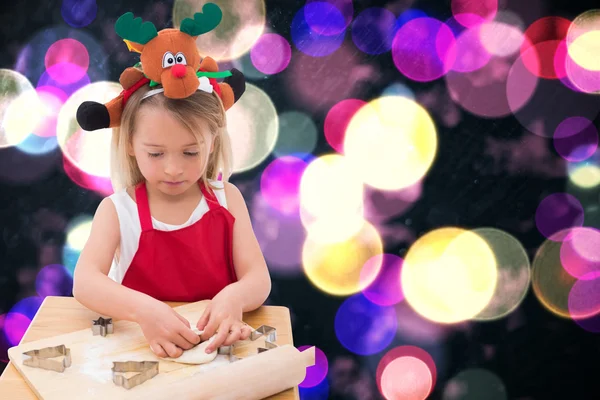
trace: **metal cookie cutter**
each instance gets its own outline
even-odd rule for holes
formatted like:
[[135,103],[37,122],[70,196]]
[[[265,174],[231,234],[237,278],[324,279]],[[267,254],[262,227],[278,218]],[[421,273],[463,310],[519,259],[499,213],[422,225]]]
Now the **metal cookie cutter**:
[[222,346],[218,348],[218,354],[224,355],[228,355],[229,357],[229,361],[231,362],[238,361],[241,359],[240,358],[234,355],[234,345],[231,345],[227,346]]
[[114,330],[114,327],[112,322],[112,318],[105,318],[101,317],[96,320],[93,320],[92,330],[94,336],[99,335],[104,337],[108,334],[112,334]]
[[265,347],[258,347],[258,354],[268,350],[279,347],[275,343],[277,338],[276,329],[270,326],[262,325],[251,333],[251,340],[254,341],[260,337],[265,336]]
[[[57,346],[33,350],[23,353],[24,359],[22,364],[29,366],[59,372],[64,372],[64,369],[71,366],[71,358],[70,349],[66,348],[64,344]],[[61,362],[52,358],[64,356]]]
[[[153,361],[128,361],[124,362],[113,362],[112,373],[113,381],[116,385],[121,386],[128,390],[143,383],[157,375],[159,371],[159,362]],[[138,373],[127,379],[122,373],[136,372]]]

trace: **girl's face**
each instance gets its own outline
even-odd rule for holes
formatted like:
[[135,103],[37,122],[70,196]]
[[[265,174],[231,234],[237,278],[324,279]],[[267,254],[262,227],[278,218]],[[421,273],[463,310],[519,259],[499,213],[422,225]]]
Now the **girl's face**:
[[[212,141],[206,145],[198,142],[197,138],[182,125],[167,111],[158,107],[142,107],[136,121],[136,130],[129,148],[129,154],[135,157],[142,174],[146,179],[148,185],[167,195],[180,195],[193,185],[197,184],[203,173],[208,155],[207,146],[208,144],[212,153]],[[201,137],[209,137],[206,130],[199,133]],[[206,124],[202,121],[202,129],[207,129]]]

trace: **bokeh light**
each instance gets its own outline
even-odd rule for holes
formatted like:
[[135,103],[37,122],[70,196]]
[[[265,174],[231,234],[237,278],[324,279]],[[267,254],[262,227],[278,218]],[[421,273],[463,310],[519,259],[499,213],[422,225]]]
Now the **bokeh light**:
[[497,272],[494,254],[485,240],[475,233],[457,228],[446,227],[434,230],[419,238],[410,248],[404,259],[401,275],[402,288],[406,299],[417,312],[430,320],[442,323],[454,323],[468,320],[483,311],[493,297],[497,283]]
[[67,237],[66,242],[63,248],[63,259],[62,265],[64,265],[70,276],[73,277],[74,271],[80,254],[89,238],[92,226],[93,217],[87,216],[81,216],[70,221],[66,229]]
[[498,10],[498,0],[481,0],[476,2],[468,0],[451,0],[451,9],[455,19],[463,26],[469,28],[480,25],[485,22],[493,20]]
[[442,395],[442,400],[477,400],[481,399],[492,400],[508,400],[506,389],[501,379],[495,374],[485,369],[473,368],[461,372],[453,377],[447,382]]
[[250,56],[254,67],[262,73],[271,75],[279,73],[287,68],[291,59],[292,54],[290,45],[285,38],[275,33],[265,33],[259,38],[250,51]]
[[38,123],[36,114],[28,113],[25,112],[26,105],[36,104],[38,96],[32,85],[27,78],[18,72],[8,69],[0,69],[0,148],[11,146],[19,143],[27,137],[33,130]]
[[589,119],[581,117],[569,117],[559,124],[554,134],[554,146],[557,152],[564,158],[569,161],[582,161],[594,154],[598,147],[598,130]]
[[395,15],[390,11],[384,8],[376,7],[371,7],[361,11],[354,20],[351,27],[352,39],[357,48],[363,52],[372,55],[381,54],[390,51],[397,29],[397,24]]
[[346,157],[336,154],[325,154],[311,161],[305,169],[300,182],[300,215],[304,225],[311,235],[312,241],[324,243],[332,243],[344,241],[358,232],[364,226],[363,199],[363,185],[353,172]]
[[422,400],[427,398],[435,386],[437,378],[437,369],[433,359],[427,351],[415,346],[399,346],[388,351],[381,359],[378,364],[376,372],[376,378],[378,389],[387,399],[401,400]]
[[[320,34],[331,36],[341,34],[351,24],[354,13],[354,9],[352,0],[306,0],[306,6],[311,5],[311,10],[310,17],[307,16],[307,21],[311,27],[311,29]],[[339,17],[341,15],[344,21],[340,24]],[[321,15],[318,14],[319,11],[326,11]],[[321,3],[328,4],[325,6]]]
[[481,45],[488,51],[490,55],[505,57],[515,54],[520,48],[525,38],[524,33],[520,27],[506,21],[496,20],[483,23],[479,27]]
[[279,125],[278,115],[272,100],[263,90],[250,83],[246,83],[246,90],[235,106],[228,110],[227,115],[228,132],[231,138],[234,164],[233,171],[238,173],[247,171],[255,167],[265,160],[273,150],[278,139]]
[[343,145],[347,127],[354,116],[363,105],[368,104],[364,101],[359,99],[345,99],[333,106],[327,113],[324,124],[324,134],[326,139],[330,146],[340,154],[344,154]]
[[593,71],[600,71],[600,63],[597,56],[600,49],[597,44],[600,43],[600,9],[593,9],[585,12],[576,17],[570,25],[567,34],[566,41],[570,58],[578,65],[585,69]]
[[62,162],[63,169],[65,173],[73,183],[84,189],[94,191],[106,197],[114,193],[114,189],[110,177],[102,177],[89,174],[81,170],[70,161],[67,157],[63,155]]
[[[326,26],[332,26],[337,30],[343,22],[343,17],[336,8],[325,2],[309,3],[299,9],[292,20],[291,29],[292,40],[298,50],[308,55],[315,57],[320,57],[328,55],[334,52],[339,48],[343,41],[345,36],[345,29],[335,34],[324,34],[332,32]],[[332,24],[323,18],[332,15],[337,15]],[[308,21],[312,21],[313,25],[323,26],[323,28],[315,30]],[[326,33],[318,33],[323,30]],[[336,28],[335,20],[338,23]]]
[[600,269],[599,269],[582,277],[575,282],[569,294],[568,301],[568,305],[569,313],[577,319],[585,319],[596,316],[600,314]]
[[456,57],[456,61],[452,64],[451,69],[458,72],[470,72],[480,69],[488,63],[492,56],[483,45],[481,38],[482,38],[482,26],[475,26],[464,30],[458,34],[455,43],[456,53],[461,56]]
[[367,268],[362,269],[366,262],[374,256],[382,253],[383,247],[380,235],[372,225],[365,221],[361,229],[358,233],[344,241],[325,243],[313,239],[314,231],[309,231],[302,251],[302,262],[305,273],[312,284],[324,292],[339,296],[344,296],[356,293],[363,290],[375,280],[381,268],[381,264],[374,262],[369,263]]
[[197,47],[202,57],[209,56],[218,61],[227,61],[235,59],[243,54],[247,53],[258,40],[264,32],[266,20],[266,11],[264,0],[248,0],[237,3],[235,7],[231,6],[230,0],[175,0],[173,7],[173,27],[179,29],[182,21],[186,18],[192,18],[196,12],[202,12],[203,5],[207,3],[213,3],[219,6],[223,15],[221,22],[214,30],[198,36],[196,41]]
[[[253,198],[250,210],[253,228],[270,271],[273,275],[287,277],[296,277],[304,274],[301,266],[302,258],[302,250],[306,235],[304,227],[297,213],[286,215],[270,205],[261,194],[257,193]],[[267,195],[274,193],[269,191]]]
[[76,115],[78,107],[85,101],[94,101],[104,104],[116,97],[122,90],[121,85],[115,82],[100,81],[85,86],[74,93],[63,106],[58,116],[57,125],[57,139],[63,153],[72,164],[86,173],[97,176],[110,177],[110,149],[112,133],[112,129],[108,128],[91,132],[85,131],[77,124]]
[[600,230],[589,227],[577,227],[569,230],[569,234],[562,242],[560,250],[560,257],[562,265],[567,272],[572,276],[579,279],[585,279],[585,276],[593,276],[593,273],[600,272]]
[[73,286],[73,280],[68,270],[63,265],[57,264],[52,264],[44,267],[38,272],[35,285],[38,295],[43,298],[47,296],[69,296],[72,294]]
[[379,254],[366,261],[361,272],[361,279],[366,280],[371,279],[371,271],[379,269],[379,272],[375,280],[373,281],[362,291],[363,295],[373,303],[382,306],[388,306],[396,304],[404,299],[400,279],[400,273],[403,261],[401,257],[391,254]]
[[330,395],[330,385],[328,380],[324,379],[321,383],[313,387],[306,388],[299,386],[299,390],[300,400],[326,400],[330,398],[329,393]]
[[34,296],[32,297],[27,297],[18,301],[17,303],[13,305],[9,312],[8,312],[4,321],[4,332],[9,343],[13,346],[18,345],[38,311],[43,301],[43,297]]
[[522,244],[513,236],[495,228],[477,228],[472,231],[486,242],[495,256],[498,273],[496,288],[492,298],[485,308],[475,316],[473,320],[493,320],[503,318],[512,312],[521,304],[527,293],[531,281],[529,257]]
[[568,300],[569,294],[577,279],[571,275],[564,267],[562,263],[560,254],[562,245],[561,241],[571,232],[567,229],[555,233],[543,242],[538,249],[534,257],[532,264],[532,288],[535,295],[538,300],[544,308],[556,315],[565,318],[572,318],[577,319],[583,317],[580,315],[569,313]]
[[567,167],[569,180],[571,182],[576,186],[583,189],[591,189],[600,186],[600,149],[597,149],[595,153],[584,161],[578,162],[570,162]]
[[413,91],[408,87],[405,84],[397,82],[398,83],[393,83],[388,86],[382,91],[381,96],[402,96],[415,101],[415,95]]
[[[59,40],[51,45],[45,55],[45,66],[52,78],[62,84],[68,84],[76,82],[84,77],[89,67],[90,60],[88,52],[85,46],[80,42],[74,39],[67,38]],[[79,68],[56,68],[56,66],[62,64],[70,64]],[[70,73],[64,73],[65,70]]]
[[531,74],[544,79],[556,79],[560,77],[557,73],[554,60],[558,48],[562,40],[564,40],[570,25],[570,21],[561,17],[549,16],[537,20],[530,25],[524,33],[525,39],[521,47],[521,53],[524,64]]
[[563,231],[568,228],[581,227],[583,223],[584,216],[583,207],[578,199],[572,195],[567,193],[554,193],[544,198],[537,207],[535,215],[535,220],[538,231],[546,238],[552,238],[562,240],[563,237],[554,235],[559,231]]
[[75,28],[81,28],[86,26],[93,22],[97,14],[97,5],[96,0],[62,0],[61,14],[66,23]]
[[398,190],[381,190],[373,188],[369,186],[365,186],[364,194],[364,206],[366,219],[372,222],[385,223],[391,219],[406,214],[422,197],[423,181],[421,180],[416,183],[406,188]]
[[278,156],[291,155],[300,153],[309,154],[313,152],[317,144],[318,135],[317,128],[311,117],[303,112],[297,111],[287,111],[280,114],[278,118],[279,131],[277,141],[273,150],[273,153]]
[[369,355],[377,353],[386,348],[392,341],[395,335],[397,324],[397,318],[393,307],[385,307],[376,305],[372,303],[361,294],[357,294],[348,298],[342,303],[335,316],[335,332],[339,341],[345,348],[354,353],[360,355]]
[[306,368],[306,375],[304,379],[298,386],[303,388],[307,388],[314,387],[318,385],[326,378],[328,370],[329,363],[327,357],[323,351],[315,346],[311,346],[305,345],[297,347],[299,351],[303,351],[311,347],[315,347],[315,364]]
[[297,213],[299,209],[299,199],[300,183],[303,173],[307,166],[307,162],[300,158],[292,156],[283,156],[272,161],[263,171],[261,177],[261,194],[270,206],[287,215]]
[[378,189],[395,190],[409,187],[424,177],[430,168],[437,152],[437,135],[436,128],[428,112],[418,103],[404,97],[384,96],[371,101],[356,112],[347,128],[344,143],[344,151],[357,177],[367,184]]
[[412,19],[403,25],[397,32],[392,45],[392,56],[397,69],[405,76],[415,81],[426,82],[435,80],[445,75],[453,66],[457,56],[455,38],[452,31],[447,25],[436,19],[427,17]]
[[402,301],[394,306],[398,319],[398,329],[397,334],[398,338],[402,340],[402,343],[409,343],[417,345],[427,346],[438,345],[443,342],[451,332],[448,325],[443,325],[422,316],[406,301]]

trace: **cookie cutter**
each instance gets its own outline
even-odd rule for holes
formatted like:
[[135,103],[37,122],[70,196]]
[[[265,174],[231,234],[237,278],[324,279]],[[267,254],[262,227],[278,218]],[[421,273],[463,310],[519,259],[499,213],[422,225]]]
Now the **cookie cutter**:
[[[127,361],[123,362],[113,362],[112,373],[113,382],[118,386],[121,386],[128,390],[143,383],[157,375],[159,372],[159,362],[155,361]],[[136,372],[138,373],[128,378],[120,374],[129,373],[131,372]]]
[[[258,347],[257,353],[261,353],[278,347],[275,343],[277,337],[276,333],[276,329],[270,326],[263,325],[256,329],[251,332],[250,340],[254,341],[263,336],[265,336],[265,347]],[[232,362],[241,360],[242,359],[234,355],[235,347],[234,344],[226,346],[222,346],[218,348],[218,354],[225,355],[229,355],[229,361]]]
[[104,337],[108,334],[112,334],[114,331],[114,326],[111,318],[105,318],[101,317],[96,320],[93,320],[92,329],[94,336],[99,335]]
[[229,361],[232,362],[238,361],[242,358],[240,358],[234,355],[234,345],[230,345],[228,346],[222,346],[218,348],[217,353],[223,355],[228,355]]
[[[60,346],[49,347],[27,351],[23,355],[24,357],[23,364],[27,366],[60,372],[62,373],[66,368],[71,366],[71,355],[70,350],[64,345],[58,345]],[[63,361],[54,360],[53,358],[59,357],[64,355]]]
[[277,339],[276,329],[273,327],[265,325],[262,325],[251,333],[251,340],[253,341],[257,339],[262,336],[266,336],[265,340],[267,343],[269,342],[274,345]]

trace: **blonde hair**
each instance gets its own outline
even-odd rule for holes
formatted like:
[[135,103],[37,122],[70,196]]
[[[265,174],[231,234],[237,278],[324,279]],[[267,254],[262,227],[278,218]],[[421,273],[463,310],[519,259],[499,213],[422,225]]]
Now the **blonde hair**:
[[[137,115],[142,107],[162,107],[170,112],[172,116],[190,131],[196,138],[199,144],[205,151],[201,153],[205,154],[203,172],[201,179],[206,187],[217,188],[210,184],[209,180],[217,180],[221,172],[223,181],[227,181],[232,173],[232,150],[226,123],[226,114],[221,100],[216,92],[210,93],[199,91],[184,99],[171,99],[166,97],[161,93],[142,99],[150,89],[147,85],[134,92],[128,100],[122,114],[121,127],[113,129],[111,149],[111,180],[114,191],[136,185],[145,180],[138,166],[136,159],[128,153],[128,146],[132,141],[136,129]],[[209,154],[209,149],[202,135],[203,130],[201,120],[205,120],[209,133],[213,139],[213,152]]]

